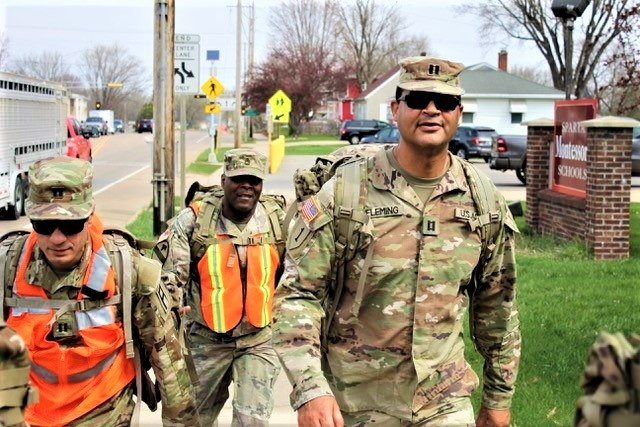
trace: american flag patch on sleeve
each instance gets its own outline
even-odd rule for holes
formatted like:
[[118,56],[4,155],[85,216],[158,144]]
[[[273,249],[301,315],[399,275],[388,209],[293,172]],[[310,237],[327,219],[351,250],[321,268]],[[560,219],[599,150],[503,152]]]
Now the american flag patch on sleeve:
[[300,211],[304,219],[308,222],[312,221],[313,219],[317,217],[320,211],[319,207],[315,198],[312,196],[304,202]]

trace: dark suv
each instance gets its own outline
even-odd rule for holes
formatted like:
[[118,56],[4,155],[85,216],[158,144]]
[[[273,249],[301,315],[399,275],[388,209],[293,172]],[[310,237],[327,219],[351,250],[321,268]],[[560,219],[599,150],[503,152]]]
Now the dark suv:
[[352,144],[359,144],[362,137],[376,134],[379,130],[390,126],[389,123],[378,120],[347,120],[342,123],[340,129],[340,139],[348,141]]
[[137,122],[136,127],[136,129],[137,133],[148,132],[153,132],[153,120],[151,119],[141,119]]
[[464,159],[477,158],[483,158],[487,163],[491,155],[491,147],[493,138],[498,136],[496,130],[490,127],[470,125],[462,125],[458,127],[455,137],[449,143],[449,150],[454,154]]

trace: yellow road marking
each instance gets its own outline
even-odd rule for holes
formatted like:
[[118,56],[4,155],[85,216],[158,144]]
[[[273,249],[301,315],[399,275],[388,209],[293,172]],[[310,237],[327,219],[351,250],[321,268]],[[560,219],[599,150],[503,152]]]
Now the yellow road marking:
[[109,141],[110,137],[109,135],[104,135],[106,136],[101,136],[99,139],[91,138],[92,142],[92,151],[94,156],[101,151],[105,144]]

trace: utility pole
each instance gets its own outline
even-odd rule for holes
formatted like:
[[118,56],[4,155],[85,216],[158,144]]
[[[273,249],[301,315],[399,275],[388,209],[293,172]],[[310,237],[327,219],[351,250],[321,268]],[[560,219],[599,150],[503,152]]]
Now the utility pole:
[[174,214],[174,184],[175,172],[173,127],[174,129],[173,110],[173,73],[168,71],[174,69],[174,39],[175,11],[174,0],[156,0],[154,11],[154,86],[153,99],[154,113],[153,168],[153,232],[157,236],[167,229],[167,222]]
[[249,38],[249,47],[248,70],[248,78],[250,81],[253,75],[254,67],[254,57],[255,35],[255,3],[256,2],[252,1],[252,5],[250,9],[250,15]]
[[241,49],[242,19],[242,7],[241,0],[237,0],[237,17],[236,40],[236,78],[235,101],[235,112],[234,147],[237,148],[241,147],[242,135],[241,97],[242,93],[241,81],[242,73],[242,54]]

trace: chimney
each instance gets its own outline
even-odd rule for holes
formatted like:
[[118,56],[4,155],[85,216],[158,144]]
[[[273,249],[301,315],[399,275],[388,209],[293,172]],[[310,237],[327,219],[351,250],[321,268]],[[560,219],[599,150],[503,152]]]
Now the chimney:
[[498,59],[498,68],[502,71],[507,72],[508,64],[508,55],[507,50],[503,49],[499,52]]

